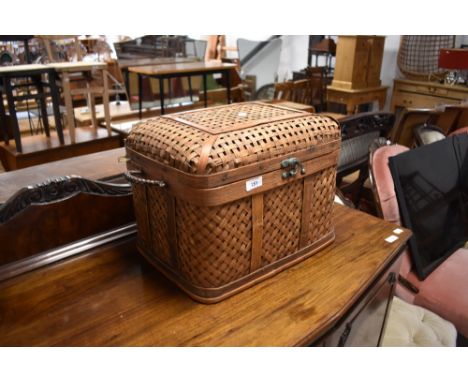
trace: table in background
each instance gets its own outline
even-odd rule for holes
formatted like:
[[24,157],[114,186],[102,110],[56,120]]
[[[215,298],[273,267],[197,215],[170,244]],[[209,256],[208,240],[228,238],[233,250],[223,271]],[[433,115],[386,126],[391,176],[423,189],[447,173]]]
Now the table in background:
[[[0,77],[1,81],[0,94],[0,117],[3,128],[5,145],[9,145],[9,137],[7,129],[7,120],[6,113],[3,102],[3,93],[5,93],[7,100],[10,117],[12,124],[12,128],[16,145],[16,151],[22,153],[21,135],[18,122],[15,101],[26,100],[37,100],[41,111],[42,120],[46,136],[50,137],[46,100],[49,95],[51,96],[55,121],[55,126],[60,143],[64,145],[64,138],[63,134],[59,108],[60,98],[59,91],[56,82],[54,69],[46,65],[38,64],[22,65],[0,67]],[[27,87],[27,94],[19,95],[13,95],[13,88]],[[12,79],[24,79],[28,82],[20,84],[12,84]],[[29,92],[29,86],[35,86],[38,93],[33,93]],[[44,87],[49,87],[51,94],[44,92]],[[47,82],[44,82],[44,75],[47,75]]]
[[359,89],[348,89],[331,86],[327,86],[327,102],[331,102],[346,105],[346,113],[349,115],[357,112],[358,105],[376,102],[377,101],[379,105],[379,110],[383,109],[385,102],[388,87],[384,86],[371,88]]
[[181,63],[196,62],[198,58],[192,57],[168,57],[146,58],[136,58],[132,58],[118,59],[118,64],[124,78],[127,93],[130,98],[130,87],[129,68],[132,67],[154,65],[161,65]]
[[[231,103],[230,74],[230,70],[237,68],[235,64],[229,64],[213,62],[191,62],[187,63],[156,65],[129,67],[128,71],[137,74],[138,78],[139,100],[139,107],[140,119],[142,112],[142,106],[143,90],[142,81],[143,77],[155,78],[159,80],[159,87],[161,110],[161,115],[164,114],[164,79],[187,77],[190,79],[190,77],[200,75],[203,77],[203,83],[205,95],[204,100],[204,106],[207,107],[207,74],[213,74],[220,73],[226,76],[226,82],[227,102]],[[192,94],[192,91],[189,80],[190,94]]]
[[4,313],[0,326],[0,345],[31,346],[43,345],[88,346],[198,346],[278,346],[315,345],[331,346],[358,345],[376,345],[380,342],[393,295],[400,255],[411,233],[405,228],[396,241],[389,243],[384,239],[393,234],[395,225],[346,207],[335,205],[334,219],[336,238],[332,244],[305,260],[250,288],[217,304],[206,305],[195,302],[157,271],[148,265],[136,250],[136,238],[132,236],[10,279],[0,282],[0,304]]
[[447,85],[434,82],[424,81],[415,81],[399,79],[394,79],[394,85],[391,106],[391,111],[395,112],[398,107],[409,108],[433,108],[442,104],[457,104],[468,99],[468,86],[454,85]]

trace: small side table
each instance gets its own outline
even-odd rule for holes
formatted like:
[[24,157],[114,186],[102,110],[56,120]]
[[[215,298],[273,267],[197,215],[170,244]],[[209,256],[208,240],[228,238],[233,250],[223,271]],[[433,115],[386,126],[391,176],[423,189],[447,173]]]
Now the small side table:
[[[15,102],[25,100],[37,100],[41,111],[44,128],[47,137],[50,137],[46,100],[48,96],[51,96],[52,100],[56,131],[61,144],[64,144],[64,139],[60,117],[59,104],[60,94],[55,79],[54,70],[46,65],[37,64],[39,65],[23,65],[0,67],[0,115],[5,144],[9,144],[9,138],[7,127],[7,120],[5,108],[3,102],[3,92],[5,94],[12,123],[12,128],[16,145],[16,149],[18,153],[22,152],[21,136],[17,116]],[[34,85],[38,93],[29,93],[21,95],[13,95],[13,89],[20,88],[27,88]],[[13,84],[12,79],[23,79],[27,82]],[[50,93],[45,92],[44,87],[49,87]],[[44,79],[44,75],[47,75],[47,83]]]
[[388,87],[384,86],[371,88],[359,89],[345,89],[332,86],[327,86],[327,102],[332,102],[346,105],[346,113],[349,115],[357,112],[357,107],[362,104],[371,103],[377,100],[380,111],[384,106]]
[[[92,124],[94,128],[98,128],[95,105],[95,94],[102,95],[106,128],[110,137],[112,133],[111,128],[109,104],[109,94],[108,79],[107,64],[100,62],[64,62],[62,63],[53,63],[46,65],[56,72],[58,82],[63,91],[63,95],[65,103],[67,116],[67,122],[70,133],[71,144],[76,142],[75,133],[75,128],[74,111],[72,99],[73,95],[85,95],[87,98],[87,104],[91,114]],[[86,82],[86,87],[71,89],[70,84],[70,76],[75,73],[82,73]],[[100,71],[102,76],[103,86],[90,86],[92,77],[91,74],[92,71]]]

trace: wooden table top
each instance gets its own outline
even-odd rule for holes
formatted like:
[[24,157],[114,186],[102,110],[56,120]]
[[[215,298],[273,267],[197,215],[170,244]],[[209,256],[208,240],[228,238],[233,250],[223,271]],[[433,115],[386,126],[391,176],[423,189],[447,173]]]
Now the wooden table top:
[[187,62],[185,63],[166,64],[160,65],[153,65],[130,67],[127,69],[131,72],[139,74],[155,76],[161,75],[172,74],[180,74],[193,72],[197,72],[201,73],[209,71],[218,70],[224,70],[237,68],[235,64],[215,62]]
[[333,91],[346,93],[355,94],[372,92],[381,91],[386,91],[388,88],[388,86],[382,86],[369,88],[359,89],[349,89],[331,86],[327,86],[327,91]]
[[3,203],[12,195],[21,188],[43,182],[47,179],[68,175],[78,175],[93,180],[97,180],[121,174],[126,171],[126,163],[117,161],[119,157],[125,156],[125,148],[116,149],[80,156],[30,167],[23,169],[0,174],[0,203]]
[[456,90],[464,92],[468,92],[468,86],[460,85],[452,85],[430,81],[420,81],[404,79],[394,79],[394,83],[413,85],[418,85],[423,87],[424,88],[432,88],[449,89]]
[[308,344],[332,329],[342,315],[347,312],[387,265],[394,260],[411,233],[405,229],[397,241],[388,244],[385,240],[396,226],[358,211],[335,205],[334,219],[336,228],[336,239],[333,244],[302,262],[251,288],[217,304],[205,305],[193,301],[157,271],[148,265],[136,251],[134,237],[0,283],[0,345],[84,345],[88,346],[111,345],[186,346],[190,345],[231,346],[287,346]]
[[170,57],[148,58],[142,58],[134,57],[136,58],[120,59],[117,60],[120,68],[122,69],[135,66],[159,65],[180,63],[197,62],[197,58],[193,57]]
[[6,73],[7,74],[21,72],[25,71],[42,70],[47,70],[50,68],[46,65],[42,64],[26,64],[22,65],[0,66],[0,74]]
[[104,62],[85,62],[82,61],[78,62],[66,62],[52,63],[45,65],[52,68],[57,71],[62,72],[88,71],[92,70],[96,68],[103,69],[107,67],[107,64]]

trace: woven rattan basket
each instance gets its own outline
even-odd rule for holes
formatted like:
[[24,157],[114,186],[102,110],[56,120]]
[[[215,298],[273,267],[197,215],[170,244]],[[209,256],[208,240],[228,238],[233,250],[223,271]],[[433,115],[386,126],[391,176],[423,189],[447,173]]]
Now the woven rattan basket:
[[134,200],[138,229],[138,249],[149,261],[196,300],[207,303],[219,301],[309,256],[333,241],[332,211],[335,186],[336,165],[340,142],[340,129],[337,123],[328,117],[315,115],[275,105],[251,102],[191,111],[152,119],[135,127],[127,139],[128,177],[134,184]]

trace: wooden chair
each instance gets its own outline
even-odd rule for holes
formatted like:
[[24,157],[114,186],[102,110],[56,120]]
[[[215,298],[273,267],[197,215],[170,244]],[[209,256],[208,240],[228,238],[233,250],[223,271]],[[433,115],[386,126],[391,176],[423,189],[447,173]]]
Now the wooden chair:
[[70,41],[66,44],[67,46],[67,55],[74,56],[77,62],[83,60],[83,53],[80,41],[79,40],[78,35],[40,35],[35,37],[39,38],[42,41],[45,47],[47,53],[47,57],[49,62],[59,62],[64,60],[60,56],[59,52],[56,51],[54,47],[58,41]]
[[[365,181],[368,177],[368,171],[369,147],[374,140],[379,137],[386,137],[394,122],[394,113],[369,112],[371,113],[362,113],[349,116],[340,120],[342,139],[340,154],[338,162],[336,182],[337,186],[353,203],[357,207],[359,206]],[[343,178],[359,170],[358,178],[349,184],[343,184]]]
[[436,117],[442,112],[434,109],[404,109],[397,118],[394,126],[390,134],[390,140],[395,143],[409,147],[414,147],[414,139],[413,130],[415,126],[422,125],[426,123],[433,123]]
[[292,101],[292,82],[283,82],[281,83],[275,83],[274,86],[274,94],[273,99],[276,100],[283,100]]
[[468,126],[468,105],[445,105],[441,107],[442,113],[435,118],[434,124],[436,125],[447,135],[459,128],[463,127]]

